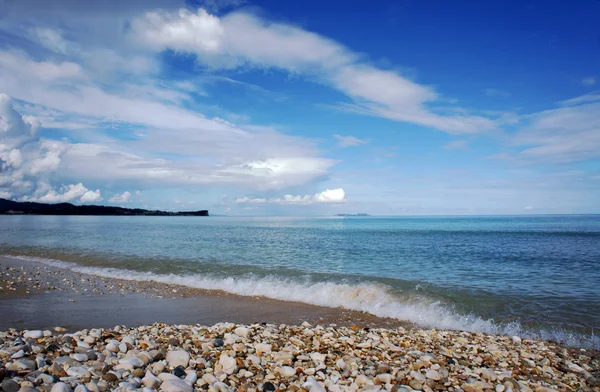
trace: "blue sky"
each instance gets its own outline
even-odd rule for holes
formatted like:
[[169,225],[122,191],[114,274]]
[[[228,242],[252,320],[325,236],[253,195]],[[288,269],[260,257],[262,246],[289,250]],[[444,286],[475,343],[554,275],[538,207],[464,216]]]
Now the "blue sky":
[[173,210],[209,209],[214,214],[241,215],[317,215],[356,212],[389,215],[412,214],[477,214],[600,213],[600,31],[597,27],[599,1],[459,2],[431,1],[320,2],[215,0],[186,2],[180,0],[55,2],[0,0],[0,197],[47,202],[93,203]]

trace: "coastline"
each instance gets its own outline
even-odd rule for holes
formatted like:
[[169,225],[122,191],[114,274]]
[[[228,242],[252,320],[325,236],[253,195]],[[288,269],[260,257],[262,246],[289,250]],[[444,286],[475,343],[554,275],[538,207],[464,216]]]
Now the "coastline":
[[3,390],[42,392],[53,390],[68,391],[77,387],[80,391],[135,390],[143,387],[168,391],[212,390],[217,391],[307,390],[312,392],[349,390],[378,391],[444,390],[472,392],[551,391],[600,391],[600,353],[593,350],[567,348],[556,343],[499,335],[453,331],[425,330],[395,319],[383,319],[365,313],[255,297],[248,297],[163,283],[131,281],[93,276],[19,259],[0,258],[0,332],[0,351],[0,379]]
[[204,324],[211,325],[223,321],[248,324],[263,322],[297,324],[307,321],[313,324],[335,324],[347,326],[394,328],[399,326],[412,327],[410,323],[395,319],[378,317],[367,313],[339,308],[330,308],[295,302],[290,302],[260,297],[241,296],[216,290],[205,290],[167,283],[136,281],[95,276],[25,260],[0,256],[0,315],[0,331],[10,328],[47,329],[58,325],[73,330],[92,328],[105,328],[121,325],[135,326],[160,322],[175,324]]

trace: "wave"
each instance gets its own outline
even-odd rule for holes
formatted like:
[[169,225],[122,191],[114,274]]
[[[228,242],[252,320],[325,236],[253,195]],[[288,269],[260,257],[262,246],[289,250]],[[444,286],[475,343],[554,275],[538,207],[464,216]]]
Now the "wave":
[[471,314],[462,314],[454,310],[452,306],[424,298],[408,300],[403,300],[393,294],[391,287],[380,283],[367,282],[351,284],[335,282],[313,282],[309,280],[287,279],[273,275],[258,277],[249,274],[235,277],[221,277],[198,274],[181,275],[173,274],[160,274],[108,267],[95,267],[83,266],[76,263],[39,257],[3,255],[7,257],[42,263],[46,265],[100,277],[115,278],[132,281],[158,282],[208,290],[217,290],[244,296],[259,296],[279,300],[304,303],[319,306],[361,311],[380,317],[385,317],[408,321],[425,328],[432,328],[446,330],[461,330],[471,332],[481,332],[555,341],[568,346],[600,349],[600,337],[593,335],[585,335],[559,329],[549,329],[535,330],[524,328],[517,322],[503,324]]

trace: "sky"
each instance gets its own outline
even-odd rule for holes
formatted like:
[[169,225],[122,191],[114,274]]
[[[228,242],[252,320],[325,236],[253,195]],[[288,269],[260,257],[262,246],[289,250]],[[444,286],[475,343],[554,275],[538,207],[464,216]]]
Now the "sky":
[[366,213],[379,215],[532,214],[600,213],[600,1],[505,1],[375,0],[371,2],[346,1],[210,0],[80,1],[0,0],[0,197],[24,201],[111,205],[167,210],[209,210],[212,215],[328,215],[342,213]]

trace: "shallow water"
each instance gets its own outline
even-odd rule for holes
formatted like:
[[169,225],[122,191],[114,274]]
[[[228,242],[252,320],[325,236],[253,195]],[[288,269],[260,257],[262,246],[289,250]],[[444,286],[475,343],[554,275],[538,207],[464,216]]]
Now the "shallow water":
[[429,327],[541,336],[574,345],[600,347],[599,339],[593,335],[600,327],[600,216],[437,217],[297,218],[24,216],[0,216],[0,254],[26,257],[99,275],[177,283],[199,288],[218,289],[244,295],[255,295],[327,306],[361,310],[377,315],[404,319]]

